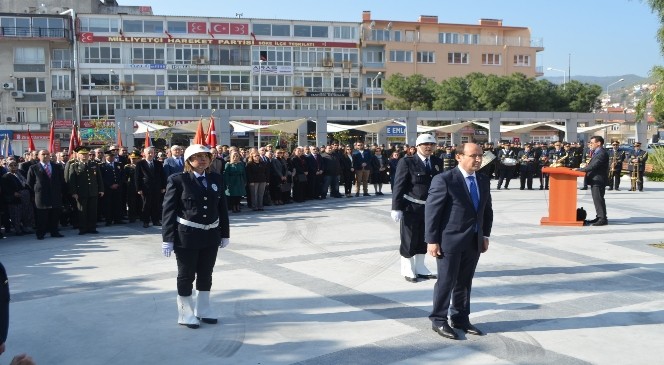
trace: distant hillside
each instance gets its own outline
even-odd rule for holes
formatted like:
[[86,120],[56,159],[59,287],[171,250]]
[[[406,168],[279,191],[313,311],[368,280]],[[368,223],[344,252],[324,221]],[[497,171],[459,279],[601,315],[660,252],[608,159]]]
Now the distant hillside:
[[[595,84],[601,86],[603,90],[609,85],[621,79],[625,80],[612,86],[618,89],[638,84],[647,83],[649,82],[649,78],[631,74],[628,75],[610,76],[596,77],[598,76],[591,76],[573,75],[571,79],[582,83]],[[563,82],[563,76],[557,76],[555,77],[543,77],[553,83],[558,84]]]

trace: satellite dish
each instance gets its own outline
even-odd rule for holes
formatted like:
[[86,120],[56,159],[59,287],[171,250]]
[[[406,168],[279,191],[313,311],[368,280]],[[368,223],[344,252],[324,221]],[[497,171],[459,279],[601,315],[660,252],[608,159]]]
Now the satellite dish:
[[369,25],[369,29],[373,30],[375,27],[375,21],[371,21],[371,23]]
[[386,27],[385,29],[389,31],[392,29],[393,25],[393,23],[391,22],[389,22]]

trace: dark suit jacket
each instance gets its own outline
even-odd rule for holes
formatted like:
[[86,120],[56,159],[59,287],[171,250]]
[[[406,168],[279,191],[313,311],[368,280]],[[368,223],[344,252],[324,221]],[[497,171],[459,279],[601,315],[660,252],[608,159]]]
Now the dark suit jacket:
[[352,154],[353,168],[356,170],[363,170],[362,163],[366,163],[365,170],[370,170],[370,162],[372,155],[371,151],[365,148],[362,152],[358,150],[354,150]]
[[39,209],[58,208],[62,207],[63,203],[62,197],[65,192],[66,187],[64,177],[64,170],[62,166],[54,163],[50,163],[51,173],[50,179],[40,162],[31,166],[28,171],[27,181],[34,193],[35,199],[35,206]]
[[0,344],[5,343],[7,338],[9,321],[9,308],[10,294],[9,290],[8,279],[4,266],[0,262]]
[[599,147],[594,153],[588,164],[584,168],[580,168],[579,171],[583,171],[587,173],[586,177],[592,186],[606,186],[608,182],[609,157],[607,151],[603,147]]
[[[163,204],[162,227],[162,234],[163,242],[173,242],[175,247],[192,248],[197,249],[220,244],[222,238],[229,238],[229,219],[223,179],[221,175],[212,172],[206,174],[207,190],[196,180],[194,173],[188,173],[176,174],[169,177]],[[201,224],[210,224],[219,219],[219,227],[208,230],[190,227],[177,222],[177,217]]]
[[153,192],[160,192],[161,190],[166,188],[166,175],[165,177],[162,163],[154,159],[153,161],[154,167],[150,170],[147,160],[141,160],[136,164],[135,179],[136,187],[137,191],[143,191],[148,193]]
[[437,175],[432,180],[425,206],[425,242],[430,243],[440,243],[442,253],[457,253],[465,251],[472,240],[476,240],[480,253],[483,243],[483,236],[490,236],[493,218],[493,214],[490,190],[490,182],[488,176],[481,174],[475,174],[480,194],[479,209],[475,211],[465,180],[458,167]]
[[[14,196],[14,192],[15,193],[28,188],[21,184],[17,177],[10,173],[7,173],[0,178],[0,191],[1,189],[3,199],[6,204],[21,204],[21,199]],[[19,170],[16,174],[21,174]]]

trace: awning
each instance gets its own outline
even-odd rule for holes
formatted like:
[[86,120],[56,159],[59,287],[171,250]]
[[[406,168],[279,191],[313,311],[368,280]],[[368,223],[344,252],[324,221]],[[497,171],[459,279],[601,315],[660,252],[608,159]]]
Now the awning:
[[229,121],[229,123],[233,128],[233,132],[239,133],[244,132],[252,132],[261,129],[267,128],[270,126],[268,125],[261,125],[251,124],[233,121]]
[[167,126],[160,125],[148,122],[136,121],[133,122],[137,124],[138,127],[137,130],[132,133],[135,135],[139,135],[144,134],[147,132],[152,132],[158,130],[171,129],[171,127]]
[[[430,130],[441,131],[441,132],[450,133],[455,133],[469,125],[475,123],[472,121],[465,121],[467,122],[455,123],[448,125],[433,127],[426,127]],[[419,128],[418,127],[418,132],[420,132]]]
[[[500,133],[514,132],[517,133],[525,133],[544,125],[548,125],[555,128],[555,122],[551,121],[547,121],[545,122],[540,122],[522,125],[500,125]],[[473,121],[472,123],[488,130],[489,128],[489,123]]]
[[384,128],[391,125],[395,126],[400,125],[398,122],[392,119],[382,121],[373,123],[369,123],[362,125],[357,125],[352,128],[358,130],[371,133],[378,133]]
[[581,127],[577,128],[577,133],[586,133],[598,131],[605,128],[611,127],[616,125],[620,125],[620,123],[612,123],[610,124],[604,124],[586,127]]
[[297,132],[300,126],[308,121],[307,117],[295,120],[268,126],[268,129],[281,132],[289,133],[293,134]]

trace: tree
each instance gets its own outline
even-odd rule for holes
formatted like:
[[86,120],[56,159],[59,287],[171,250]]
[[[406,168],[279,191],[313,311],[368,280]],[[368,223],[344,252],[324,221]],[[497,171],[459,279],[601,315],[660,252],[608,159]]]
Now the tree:
[[[653,90],[646,92],[636,105],[636,120],[643,120],[648,117],[645,114],[647,106],[652,103],[652,115],[655,119],[658,127],[664,127],[664,68],[661,66],[654,66],[649,75],[654,81],[655,86]],[[658,16],[662,23],[657,33],[657,38],[660,45],[660,53],[664,56],[664,0],[647,0],[648,5]]]
[[389,109],[414,110],[431,110],[433,102],[435,99],[434,95],[437,84],[432,80],[427,78],[420,74],[416,74],[406,77],[399,73],[392,75],[383,81],[383,86],[388,94],[398,99],[396,100],[387,100],[385,104]]
[[434,93],[435,99],[432,105],[434,110],[445,110],[456,111],[469,110],[469,104],[471,97],[468,80],[466,78],[458,77],[454,77],[443,81],[436,87]]

